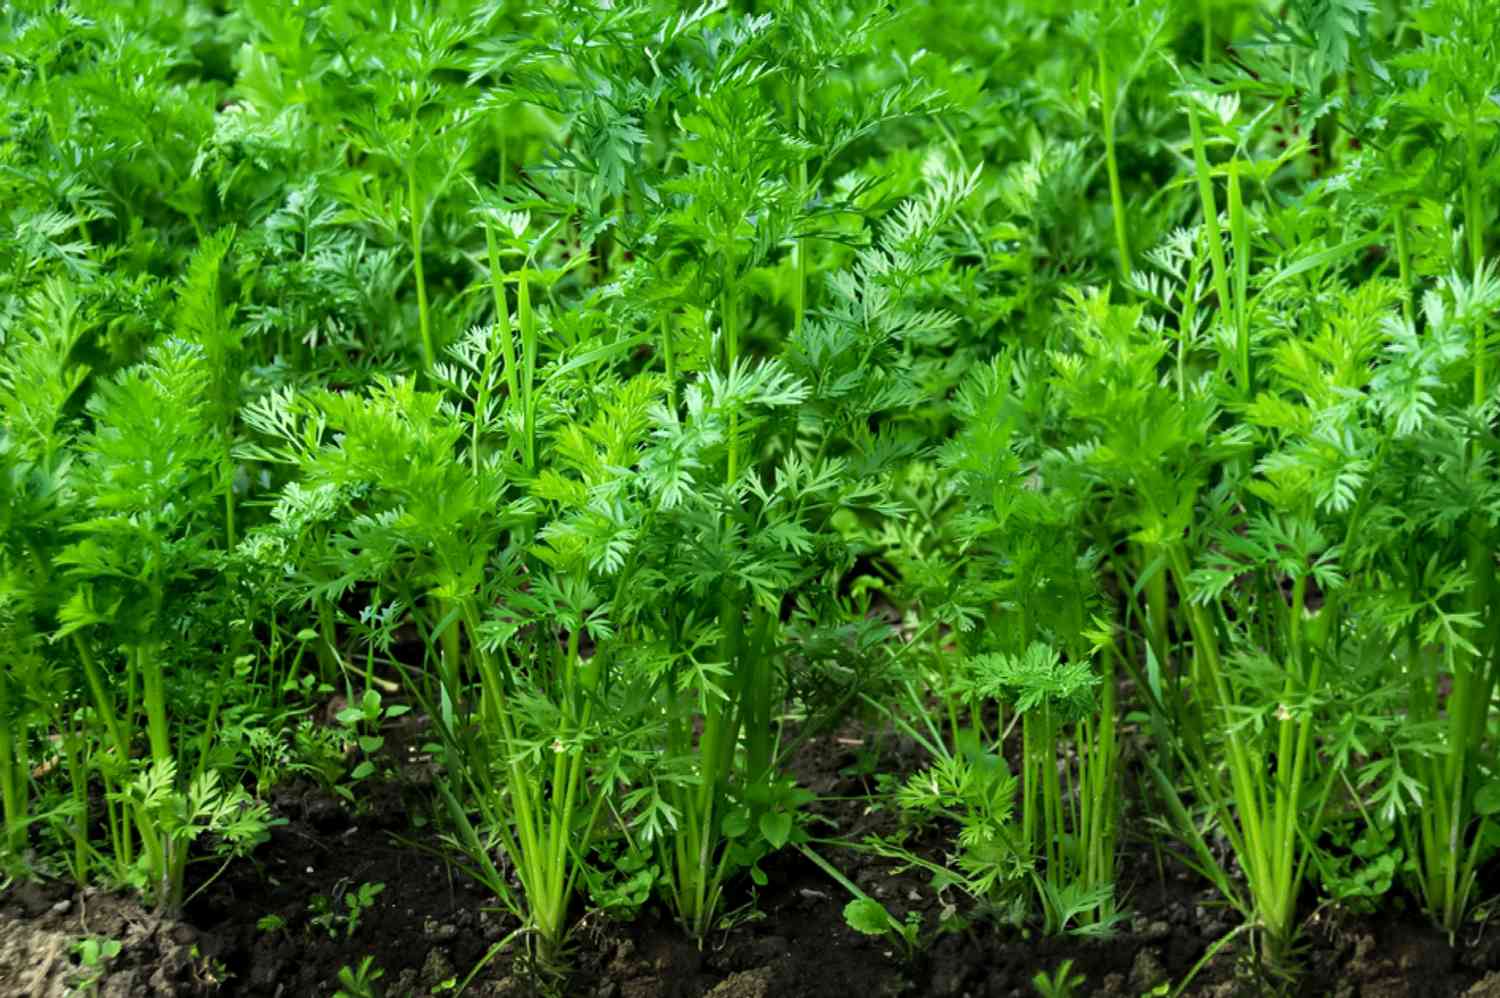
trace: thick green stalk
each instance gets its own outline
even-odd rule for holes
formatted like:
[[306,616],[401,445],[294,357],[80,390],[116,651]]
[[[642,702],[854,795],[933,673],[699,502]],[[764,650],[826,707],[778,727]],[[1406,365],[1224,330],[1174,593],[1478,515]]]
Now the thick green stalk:
[[[1495,682],[1496,630],[1500,620],[1494,609],[1496,574],[1490,527],[1483,514],[1475,514],[1469,521],[1467,559],[1470,576],[1469,609],[1481,623],[1481,635],[1474,653],[1459,652],[1455,660],[1452,691],[1447,705],[1449,740],[1443,783],[1446,794],[1444,822],[1430,828],[1427,838],[1441,880],[1441,911],[1435,911],[1445,928],[1454,933],[1466,910],[1472,882],[1461,872],[1465,833],[1472,816],[1472,799],[1478,779],[1478,751],[1484,739]],[[1465,219],[1471,269],[1476,282],[1482,272],[1484,251],[1483,197],[1477,126],[1471,117],[1466,139]],[[1486,403],[1488,392],[1488,323],[1480,320],[1473,329],[1473,360],[1472,404],[1477,410]],[[1482,459],[1482,443],[1476,439],[1471,446],[1471,460],[1476,468]]]
[[1038,830],[1039,816],[1037,778],[1037,758],[1038,752],[1034,713],[1028,713],[1022,717],[1022,775],[1021,798],[1021,836],[1024,849],[1027,855],[1034,855],[1040,836]]
[[[1079,726],[1079,780],[1080,788],[1077,827],[1081,836],[1081,866],[1083,883],[1090,887],[1114,883],[1115,875],[1115,834],[1117,789],[1116,784],[1116,717],[1117,701],[1115,657],[1118,653],[1112,639],[1102,653],[1100,683],[1101,695],[1097,723],[1085,722]],[[1113,901],[1099,915],[1101,919],[1113,915]]]
[[674,344],[670,316],[663,316],[661,321],[660,332],[662,342],[668,401],[671,411],[675,413],[677,406],[677,374]]
[[1403,316],[1407,323],[1414,322],[1413,305],[1413,293],[1411,259],[1406,209],[1404,205],[1397,209],[1395,220],[1395,234],[1398,262],[1399,279],[1402,291],[1402,306]]
[[1243,206],[1238,159],[1231,159],[1228,165],[1228,209],[1230,218],[1231,238],[1234,250],[1234,309],[1238,374],[1241,390],[1246,400],[1253,398],[1253,389],[1249,334],[1248,283],[1250,252],[1247,216]]
[[[725,344],[725,375],[732,373],[739,356],[739,340],[737,291],[733,277],[726,274],[726,282],[722,297],[722,321]],[[733,485],[738,476],[738,411],[731,413],[728,445],[727,484]]]
[[[74,847],[72,869],[76,883],[81,887],[88,885],[91,865],[91,854],[88,837],[88,776],[85,763],[81,757],[86,750],[81,747],[82,738],[76,737],[65,721],[60,749],[69,775],[69,781],[76,815],[69,828]],[[106,803],[106,823],[113,831],[118,824],[113,804]]]
[[[1465,220],[1470,256],[1470,266],[1476,280],[1482,268],[1484,259],[1484,236],[1485,224],[1483,208],[1483,187],[1484,183],[1479,146],[1480,131],[1478,122],[1471,113],[1466,138],[1466,187]],[[1483,365],[1477,370],[1476,385],[1483,382]]]
[[226,550],[232,550],[237,543],[235,519],[234,484],[235,465],[232,452],[234,436],[232,427],[226,427],[224,438],[224,473],[223,496],[226,543]]
[[315,649],[320,671],[319,680],[329,683],[334,682],[342,668],[342,662],[336,647],[336,630],[334,621],[332,604],[326,599],[319,597],[316,602],[316,616],[319,634]]
[[1041,704],[1041,728],[1037,759],[1040,769],[1043,797],[1042,801],[1043,815],[1044,853],[1049,870],[1055,871],[1054,880],[1059,883],[1067,879],[1063,849],[1070,830],[1064,824],[1060,780],[1061,767],[1057,764],[1058,740],[1050,702]]
[[[136,811],[147,867],[152,871],[158,909],[175,912],[182,899],[188,843],[171,837],[143,807]],[[153,766],[175,764],[177,760],[170,736],[165,690],[165,680],[158,648],[150,644],[136,646],[133,651],[137,671],[142,680],[142,705],[146,713],[148,738]],[[159,618],[160,595],[154,600]]]
[[[1257,772],[1237,731],[1232,727],[1225,730],[1225,742],[1229,750],[1228,757],[1233,793],[1239,812],[1240,833],[1243,837],[1240,851],[1246,866],[1247,877],[1253,883],[1266,881],[1262,861],[1267,854],[1262,841],[1263,829],[1262,816],[1266,804],[1261,783],[1253,774]],[[1194,674],[1200,700],[1206,711],[1220,711],[1232,704],[1232,696],[1222,669],[1217,634],[1203,607],[1190,602],[1185,605],[1189,631],[1194,641]],[[1173,545],[1168,551],[1175,581],[1181,593],[1191,592],[1187,584],[1190,569],[1182,551]]]
[[[499,255],[498,242],[492,225],[487,223],[485,229],[491,288],[495,312],[495,326],[500,336],[509,404],[520,403],[520,392],[517,374],[514,338],[511,326],[509,309],[503,285],[504,274]],[[493,374],[491,366],[492,350],[487,349],[485,370],[480,386],[471,447],[472,467],[477,472],[480,455],[480,428],[490,400],[490,384]]]
[[1213,60],[1213,39],[1212,0],[1200,0],[1200,18],[1202,30],[1202,63],[1206,68]]
[[459,701],[461,677],[462,640],[460,619],[456,614],[458,607],[450,600],[438,596],[435,601],[440,623],[446,621],[439,635],[441,650],[441,681],[452,703],[457,705]]
[[[1479,160],[1477,127],[1471,116],[1467,139],[1467,172],[1465,192],[1465,219],[1470,255],[1470,269],[1476,283],[1482,271],[1484,258],[1482,173]],[[1473,387],[1473,404],[1478,407],[1485,402],[1487,383],[1486,323],[1480,322],[1475,327]]]
[[[0,805],[3,809],[5,848],[11,853],[18,854],[23,847],[27,820],[27,798],[25,784],[24,758],[21,753],[24,737],[17,739],[14,725],[19,724],[11,715],[10,704],[0,704]],[[4,691],[7,680],[0,676],[0,692]]]
[[[565,837],[568,809],[567,805],[569,777],[568,768],[569,754],[564,750],[558,750],[554,752],[551,788],[551,856],[558,857],[562,855],[566,845]],[[576,629],[570,632],[562,670],[561,699],[566,706],[573,702],[573,677],[576,672],[579,650],[579,633]],[[565,728],[559,732],[559,740],[574,733],[564,719]]]
[[[1164,559],[1152,571],[1144,586],[1147,615],[1146,625],[1147,639],[1158,662],[1164,665],[1169,661],[1168,636],[1168,569]],[[1143,547],[1139,556],[1141,572],[1151,568],[1150,549]]]
[[1116,95],[1114,82],[1107,57],[1107,46],[1099,45],[1099,80],[1103,133],[1117,253],[1119,258],[1119,270],[1122,281],[1129,281],[1132,271],[1125,206],[1119,174],[1116,147]]
[[1186,400],[1186,358],[1190,338],[1195,330],[1203,259],[1201,252],[1194,252],[1189,267],[1187,283],[1182,294],[1182,308],[1179,326],[1176,359],[1176,378],[1180,404]]
[[515,813],[516,836],[510,848],[510,854],[530,898],[542,882],[536,875],[536,865],[544,856],[537,818],[540,808],[535,796],[540,790],[538,782],[522,769],[511,711],[502,676],[493,659],[476,645],[475,655],[484,683],[484,698],[491,712],[490,718],[500,741],[495,756],[505,760],[509,776],[509,786],[500,796],[511,803]]
[[407,164],[408,195],[410,223],[410,240],[416,288],[420,336],[424,370],[430,371],[435,363],[435,354],[431,331],[423,257],[423,239],[424,219],[419,196],[416,158],[412,155]]
[[[461,619],[468,627],[474,664],[482,684],[482,708],[486,731],[499,737],[492,749],[495,758],[503,759],[508,774],[507,787],[493,792],[494,801],[501,802],[496,823],[502,835],[502,848],[515,866],[524,897],[525,910],[522,914],[537,934],[543,959],[550,959],[565,934],[571,878],[567,871],[576,867],[567,833],[572,811],[565,799],[559,807],[559,764],[563,764],[562,781],[576,787],[576,781],[566,773],[565,753],[557,753],[554,759],[553,805],[544,802],[546,783],[522,767],[524,748],[518,741],[503,677],[494,659],[477,642],[474,631],[479,617],[471,603],[463,602]],[[582,767],[581,756],[572,763],[578,768]],[[511,815],[505,815],[504,804],[509,803]],[[507,830],[513,819],[514,836]],[[462,644],[462,632],[453,639]]]
[[105,683],[92,654],[79,632],[73,632],[74,647],[84,668],[85,678],[95,705],[103,721],[122,766],[127,766],[130,759],[130,746],[114,707],[114,701],[109,695]]
[[139,645],[134,650],[143,689],[143,704],[147,717],[148,738],[153,762],[175,761],[169,734],[165,695],[165,681],[159,657],[155,648],[147,645]]
[[1205,237],[1208,243],[1213,274],[1213,283],[1218,300],[1219,314],[1227,316],[1232,308],[1227,266],[1219,223],[1217,206],[1203,136],[1196,109],[1190,102],[1187,108]]
[[[1296,717],[1284,703],[1277,733],[1279,746],[1274,765],[1231,724],[1222,731],[1230,778],[1230,800],[1212,802],[1225,813],[1222,824],[1245,873],[1254,916],[1266,933],[1262,958],[1273,964],[1282,960],[1295,928],[1295,907],[1307,855],[1297,849],[1310,836],[1302,796],[1311,749],[1312,716]],[[1217,639],[1203,607],[1188,604],[1188,620],[1197,658],[1201,658],[1200,693],[1208,710],[1220,710],[1233,704],[1232,692],[1220,664]],[[1288,630],[1292,673],[1282,694],[1288,699],[1317,686],[1317,667],[1302,673],[1302,622],[1307,581],[1300,579],[1295,586]],[[1181,550],[1172,549],[1174,579],[1185,593],[1188,566]]]
[[753,627],[751,644],[743,653],[739,669],[743,674],[743,735],[746,753],[746,782],[756,783],[767,777],[771,769],[773,741],[771,727],[771,708],[773,675],[771,649],[773,632],[778,618],[757,604],[751,611]]
[[[75,631],[72,636],[75,649],[84,668],[85,677],[92,699],[108,733],[122,772],[128,772],[131,756],[129,740],[125,733],[111,697],[93,656],[80,632]],[[121,822],[117,820],[111,806],[110,812],[115,858],[122,868],[129,868],[133,863],[133,840]],[[147,819],[135,808],[139,824],[144,825]],[[78,820],[86,822],[88,816],[82,815]],[[106,789],[110,781],[105,777]],[[106,793],[107,802],[111,797]]]
[[[806,307],[807,268],[805,239],[800,237],[795,240],[792,248],[795,277],[793,296],[793,334],[801,333]],[[791,95],[792,109],[791,118],[800,136],[804,129],[804,109],[806,101],[806,79],[799,72]],[[799,158],[796,169],[795,179],[798,198],[805,198],[808,184],[808,165],[806,159]]]
[[689,932],[701,943],[712,920],[727,855],[719,846],[723,804],[729,783],[743,719],[737,705],[744,693],[740,665],[744,651],[744,599],[738,588],[726,582],[721,597],[720,617],[723,634],[720,649],[720,660],[730,664],[733,674],[726,691],[728,700],[711,696],[705,707],[703,730],[699,743],[700,781],[688,809],[693,819],[691,839],[679,854],[678,878],[688,889],[679,888],[679,914]]
[[[1310,745],[1311,717],[1297,717],[1289,712],[1279,721],[1276,805],[1273,814],[1272,841],[1276,848],[1271,865],[1271,884],[1268,890],[1272,917],[1268,919],[1268,932],[1278,944],[1290,940],[1294,924],[1295,908],[1302,865],[1296,848],[1302,837],[1302,791]],[[1308,676],[1303,673],[1305,658],[1302,647],[1302,628],[1307,582],[1306,576],[1295,580],[1288,632],[1292,667],[1283,690],[1287,699],[1309,691],[1317,682],[1316,666]]]
[[518,272],[517,319],[521,335],[522,357],[521,399],[523,410],[523,452],[526,469],[531,473],[536,467],[536,454],[535,397],[534,388],[537,363],[537,336],[536,321],[531,300],[528,267]]

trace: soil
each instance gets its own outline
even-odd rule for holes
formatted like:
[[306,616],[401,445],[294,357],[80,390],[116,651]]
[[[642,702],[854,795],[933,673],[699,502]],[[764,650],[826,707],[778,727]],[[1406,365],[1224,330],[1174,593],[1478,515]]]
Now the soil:
[[[421,769],[365,791],[358,807],[309,784],[286,787],[272,802],[285,822],[249,860],[236,862],[196,894],[178,920],[159,919],[129,897],[53,884],[17,884],[0,894],[0,995],[42,998],[91,992],[118,998],[201,995],[330,996],[338,989],[338,970],[370,956],[383,973],[378,992],[391,996],[447,996],[516,925],[482,889],[444,858],[420,817],[430,812],[431,797]],[[861,936],[843,922],[848,893],[799,852],[786,852],[766,864],[767,887],[744,886],[725,906],[735,917],[700,950],[654,905],[628,923],[588,915],[574,932],[573,975],[561,992],[580,998],[901,998],[1032,998],[1031,977],[1069,960],[1085,980],[1076,995],[1125,996],[1168,994],[1238,923],[1205,883],[1142,846],[1129,845],[1121,870],[1129,918],[1110,939],[1042,938],[973,918],[963,931],[936,932],[942,917],[965,913],[955,898],[936,897],[927,876],[862,852],[825,846],[819,852],[900,918],[915,910],[929,928],[926,946],[910,959],[887,939]],[[1454,947],[1414,915],[1363,917],[1322,909],[1308,918],[1300,995],[1345,998],[1500,998],[1500,933],[1480,930]],[[835,822],[846,841],[893,830],[894,817],[870,806],[858,763],[871,757],[861,731],[847,728],[806,743],[793,768],[800,782],[822,796],[814,811]],[[1269,992],[1256,978],[1240,934],[1219,948],[1183,994],[1199,998],[1240,998]],[[465,995],[524,998],[539,989],[507,947],[481,967]],[[349,933],[347,922],[315,923],[316,897],[346,912],[345,896],[376,882],[385,885]],[[76,944],[84,938],[118,941],[119,951],[86,965]],[[915,761],[899,744],[886,744],[878,761],[885,771]],[[933,859],[941,858],[941,832],[916,845]]]

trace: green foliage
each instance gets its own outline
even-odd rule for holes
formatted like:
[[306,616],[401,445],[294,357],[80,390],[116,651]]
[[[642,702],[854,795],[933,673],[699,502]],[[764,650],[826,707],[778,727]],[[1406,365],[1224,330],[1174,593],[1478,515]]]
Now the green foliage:
[[1041,998],[1071,998],[1086,982],[1084,975],[1072,973],[1073,960],[1065,960],[1050,974],[1041,970],[1033,977],[1031,982],[1033,987]]
[[[1454,937],[1474,910],[1500,814],[1492,703],[1500,676],[1493,238],[1500,29],[1483,0],[1299,0],[1278,11],[1252,0],[888,4],[877,0],[390,5],[73,1],[0,10],[0,613],[0,871],[133,886],[167,910],[184,903],[189,863],[244,854],[266,840],[275,782],[302,773],[349,797],[403,769],[397,747],[436,764],[434,834],[515,916],[542,977],[561,971],[580,897],[623,918],[662,900],[701,945],[741,877],[764,883],[778,850],[811,857],[819,810],[788,762],[857,707],[919,746],[919,771],[877,775],[906,822],[957,836],[940,862],[897,835],[868,844],[1002,919],[1052,931],[1105,932],[1121,914],[1115,888],[1123,823],[1151,824],[1242,913],[1267,973],[1286,976],[1309,892],[1372,911],[1404,888]],[[921,931],[854,889],[849,925],[915,950]],[[325,913],[343,930],[375,899],[355,891]],[[339,977],[345,994],[374,993],[369,960]],[[1067,966],[1035,981],[1044,994],[1075,988]]]
[[310,925],[323,931],[331,938],[351,939],[355,934],[363,917],[376,903],[376,898],[385,890],[385,883],[365,882],[352,889],[335,892],[332,897],[320,894],[313,897],[309,903]]
[[335,994],[335,998],[378,998],[384,992],[377,983],[384,975],[384,970],[377,966],[373,956],[365,956],[356,968],[346,965],[339,969],[338,978],[339,987]]
[[83,993],[96,994],[100,980],[105,976],[109,964],[122,952],[123,944],[115,939],[87,936],[74,943],[71,951],[77,959],[79,968],[72,985]]

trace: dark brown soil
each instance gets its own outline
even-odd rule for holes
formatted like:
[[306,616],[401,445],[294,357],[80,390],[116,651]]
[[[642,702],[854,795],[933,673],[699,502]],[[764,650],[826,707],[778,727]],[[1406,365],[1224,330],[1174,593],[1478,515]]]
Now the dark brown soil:
[[[516,924],[437,850],[433,831],[418,820],[432,805],[419,779],[382,785],[357,808],[310,786],[291,787],[275,796],[275,811],[287,821],[251,860],[235,864],[194,898],[178,922],[157,920],[128,899],[53,885],[16,885],[0,895],[0,996],[86,994],[91,978],[99,994],[124,998],[195,995],[330,996],[338,989],[337,972],[370,956],[383,973],[379,993],[391,996],[447,995]],[[1167,860],[1160,875],[1155,855],[1133,844],[1123,865],[1123,886],[1132,915],[1112,939],[1038,938],[976,919],[960,932],[937,933],[943,915],[964,914],[958,898],[935,897],[925,875],[858,851],[826,845],[819,852],[899,917],[916,910],[930,929],[928,945],[910,961],[887,939],[862,936],[843,924],[847,892],[798,852],[789,852],[766,864],[769,886],[729,898],[730,923],[699,951],[657,907],[650,906],[630,925],[589,915],[575,932],[574,973],[562,993],[589,998],[820,998],[922,996],[1013,998],[1036,995],[1030,979],[1070,958],[1087,981],[1074,994],[1134,997],[1172,993],[1214,944],[1235,928],[1237,916],[1216,905],[1213,891]],[[1302,995],[1347,998],[1500,997],[1500,932],[1477,931],[1457,948],[1415,918],[1361,918],[1323,911],[1309,918]],[[794,768],[801,783],[823,796],[814,812],[835,821],[846,841],[893,829],[893,817],[865,802],[869,787],[855,771],[860,733],[848,729],[808,743]],[[1263,994],[1239,936],[1221,949],[1183,993],[1214,998]],[[535,984],[507,950],[484,966],[466,994],[520,998],[536,992]],[[343,911],[343,896],[375,882],[385,885],[353,931],[315,924],[314,899],[321,896]],[[84,937],[119,940],[120,953],[92,968],[82,965],[74,944]],[[901,765],[904,753],[888,748],[881,766]],[[940,835],[918,846],[939,858]]]

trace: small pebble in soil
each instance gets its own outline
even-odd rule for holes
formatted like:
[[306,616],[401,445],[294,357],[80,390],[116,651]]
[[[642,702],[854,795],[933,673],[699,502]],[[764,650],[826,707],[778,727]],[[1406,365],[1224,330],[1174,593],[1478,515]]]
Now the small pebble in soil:
[[1137,952],[1130,974],[1129,980],[1131,988],[1138,992],[1149,991],[1167,979],[1167,973],[1157,950],[1153,948],[1143,948]]
[[428,952],[421,971],[421,980],[431,985],[437,985],[454,975],[454,966],[446,951],[443,947],[435,947]]
[[744,971],[732,975],[715,986],[708,994],[707,998],[768,998],[771,994],[771,968],[760,968],[756,970]]
[[446,941],[456,937],[459,931],[457,925],[442,923],[430,916],[424,920],[423,929],[424,936],[441,941]]

